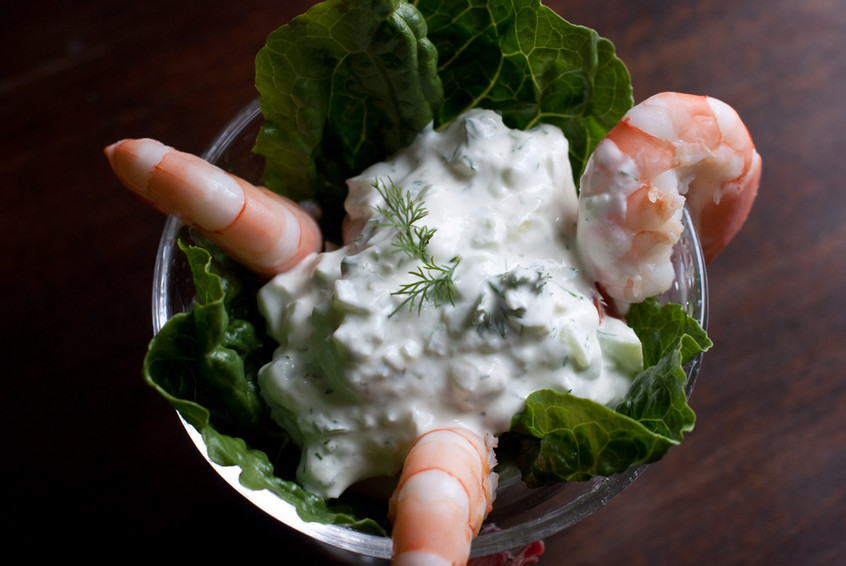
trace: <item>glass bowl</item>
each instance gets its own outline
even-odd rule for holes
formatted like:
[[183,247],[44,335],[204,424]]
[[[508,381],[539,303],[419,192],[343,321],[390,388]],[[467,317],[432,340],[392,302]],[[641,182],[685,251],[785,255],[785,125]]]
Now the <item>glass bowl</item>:
[[[601,508],[628,487],[647,467],[639,466],[610,477],[598,477],[586,482],[574,482],[533,489],[526,487],[518,478],[501,480],[488,522],[494,522],[500,530],[479,535],[473,542],[472,556],[483,556],[517,548],[549,536],[576,523]],[[389,559],[391,554],[391,538],[366,534],[343,527],[302,521],[291,505],[267,491],[252,491],[239,483],[239,467],[222,467],[210,460],[200,434],[183,419],[186,431],[204,457],[223,479],[255,505],[284,524],[336,550],[352,563],[374,564]],[[153,328],[157,333],[170,317],[191,308],[195,297],[192,277],[184,257],[174,242],[182,222],[172,216],[167,219],[160,242],[154,277],[153,302]],[[263,119],[255,99],[234,117],[212,142],[203,155],[204,159],[253,183],[260,183],[264,159],[251,151]],[[683,235],[673,254],[676,277],[675,286],[659,298],[664,302],[678,303],[705,328],[707,324],[707,285],[704,261],[698,240],[690,218],[685,209]],[[686,366],[687,394],[691,394],[702,361],[700,355]]]

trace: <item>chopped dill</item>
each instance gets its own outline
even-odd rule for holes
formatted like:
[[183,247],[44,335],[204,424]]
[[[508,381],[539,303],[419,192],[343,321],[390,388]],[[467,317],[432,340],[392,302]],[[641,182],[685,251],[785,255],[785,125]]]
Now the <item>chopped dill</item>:
[[525,306],[512,306],[507,296],[508,292],[523,288],[536,295],[540,295],[551,275],[541,269],[534,271],[522,268],[506,272],[488,281],[488,289],[482,292],[477,305],[477,329],[481,332],[493,331],[505,338],[509,335],[512,329],[522,332],[523,326],[519,321],[526,312]]

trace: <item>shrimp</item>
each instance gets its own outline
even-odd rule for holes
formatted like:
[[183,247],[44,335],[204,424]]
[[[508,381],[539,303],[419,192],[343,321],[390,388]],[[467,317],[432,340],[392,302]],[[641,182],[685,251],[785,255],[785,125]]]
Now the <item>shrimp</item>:
[[389,503],[389,517],[393,524],[393,565],[433,565],[464,565],[468,562],[472,538],[478,534],[485,518],[491,509],[496,489],[497,475],[491,470],[495,464],[494,448],[496,441],[492,435],[481,436],[463,427],[434,429],[420,436],[414,444],[406,457],[398,484]]
[[126,139],[108,146],[104,150],[113,170],[126,187],[163,212],[177,216],[220,246],[234,259],[247,268],[261,275],[270,276],[288,270],[309,254],[319,252],[322,247],[322,234],[315,220],[297,204],[262,187],[257,187],[193,155],[178,151],[153,139]]
[[607,295],[625,303],[639,302],[669,289],[675,276],[670,253],[682,234],[682,212],[686,202],[701,243],[706,262],[710,262],[733,238],[746,220],[758,190],[762,161],[745,126],[735,111],[725,103],[710,97],[666,92],[654,95],[632,108],[598,145],[589,159],[580,186],[577,247],[588,272]]

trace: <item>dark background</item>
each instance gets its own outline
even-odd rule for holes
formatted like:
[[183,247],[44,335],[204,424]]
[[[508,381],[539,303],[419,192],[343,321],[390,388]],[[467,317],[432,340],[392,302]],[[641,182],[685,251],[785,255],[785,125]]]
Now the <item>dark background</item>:
[[[123,137],[154,137],[188,152],[199,153],[229,118],[254,97],[253,58],[269,32],[313,4],[307,1],[110,2],[103,0],[56,2],[0,2],[0,217],[2,327],[2,406],[2,541],[28,555],[101,559],[132,556],[255,557],[325,563],[328,559],[228,488],[193,448],[170,407],[141,381],[140,366],[151,332],[151,284],[156,251],[164,218],[132,197],[111,175],[101,148]],[[569,21],[590,26],[612,41],[631,71],[637,101],[663,89],[713,95],[733,105],[744,119],[765,162],[760,198],[739,237],[709,267],[711,307],[709,331],[717,346],[707,356],[691,403],[698,416],[696,431],[605,508],[549,540],[543,564],[832,564],[846,559],[846,352],[846,156],[846,4],[832,0],[744,2],[717,0],[681,1],[547,2]]]

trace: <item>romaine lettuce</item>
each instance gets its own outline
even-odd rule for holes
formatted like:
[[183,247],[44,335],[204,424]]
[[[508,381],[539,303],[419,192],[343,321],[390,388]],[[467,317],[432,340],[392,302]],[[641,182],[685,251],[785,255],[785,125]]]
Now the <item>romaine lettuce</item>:
[[173,316],[151,341],[143,366],[144,375],[177,409],[189,423],[200,429],[208,424],[211,414],[235,430],[249,430],[255,428],[267,415],[268,410],[260,396],[256,380],[257,370],[275,346],[265,333],[255,331],[264,324],[253,306],[257,289],[248,285],[252,278],[238,276],[238,272],[226,272],[218,262],[213,262],[209,251],[200,247],[186,245],[184,228],[177,243],[186,255],[194,277],[197,299],[191,311]]
[[323,212],[322,229],[330,236],[335,235],[342,219],[347,178],[405,146],[430,122],[442,101],[443,89],[436,69],[437,53],[426,35],[426,24],[416,8],[403,0],[328,0],[317,5],[270,34],[256,58],[256,84],[265,121],[257,140],[255,151],[266,158],[264,185],[295,200],[312,199],[319,204]]

